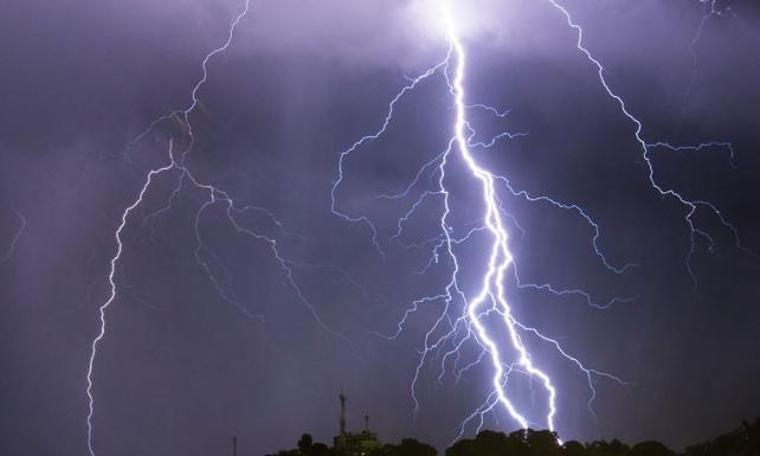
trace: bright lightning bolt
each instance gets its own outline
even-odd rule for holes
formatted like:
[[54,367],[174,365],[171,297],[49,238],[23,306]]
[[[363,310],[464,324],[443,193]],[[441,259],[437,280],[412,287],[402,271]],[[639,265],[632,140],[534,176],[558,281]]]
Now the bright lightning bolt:
[[[505,407],[511,416],[524,430],[530,426],[527,418],[517,410],[505,392],[504,383],[505,379],[504,362],[498,346],[482,322],[480,312],[481,307],[490,301],[495,304],[508,331],[511,345],[518,353],[518,363],[527,374],[540,380],[548,395],[548,412],[546,416],[546,425],[551,431],[555,430],[556,401],[557,391],[549,376],[534,364],[518,332],[517,324],[505,295],[504,284],[505,275],[513,260],[508,244],[508,235],[500,215],[496,195],[496,180],[494,175],[479,165],[470,150],[467,132],[465,80],[466,64],[466,51],[457,32],[452,14],[447,2],[444,14],[448,36],[455,60],[454,75],[451,85],[456,111],[454,126],[455,143],[461,157],[474,177],[480,181],[482,188],[482,197],[486,210],[484,217],[486,227],[492,238],[492,243],[487,270],[483,278],[482,287],[475,297],[469,300],[467,311],[470,321],[477,333],[477,338],[488,348],[494,370],[492,382],[499,400]],[[446,224],[445,214],[441,223]]]
[[[502,119],[510,112],[479,103],[468,104],[466,83],[467,53],[449,2],[439,3],[449,49],[444,60],[430,67],[408,82],[391,100],[381,126],[373,133],[362,137],[339,154],[338,177],[331,189],[332,211],[344,220],[364,223],[370,227],[374,244],[379,248],[378,231],[368,216],[347,214],[337,210],[336,196],[338,188],[344,178],[344,162],[361,147],[379,138],[390,128],[396,106],[405,96],[439,72],[444,78],[455,111],[451,126],[452,135],[445,150],[435,156],[421,167],[410,184],[401,193],[383,193],[377,198],[397,200],[408,197],[426,182],[435,182],[435,187],[421,191],[398,221],[396,231],[389,240],[398,242],[404,226],[426,199],[441,198],[440,235],[417,244],[400,244],[405,249],[433,246],[432,256],[420,273],[425,273],[432,265],[447,262],[450,266],[449,281],[440,292],[416,299],[403,314],[395,332],[381,337],[394,340],[403,330],[408,318],[422,306],[443,303],[442,309],[424,337],[424,346],[413,376],[411,388],[415,412],[420,406],[415,390],[423,366],[436,352],[441,359],[440,382],[445,374],[448,360],[454,359],[454,370],[457,380],[465,372],[489,358],[492,371],[491,381],[492,389],[485,402],[463,421],[460,427],[460,437],[469,422],[479,417],[481,427],[485,416],[500,404],[521,428],[526,429],[532,424],[526,411],[519,409],[507,391],[511,375],[518,374],[539,382],[546,396],[544,425],[553,432],[556,428],[558,391],[549,374],[535,362],[523,338],[528,336],[553,348],[557,354],[579,369],[586,376],[590,392],[589,410],[596,395],[592,377],[603,377],[624,385],[618,377],[587,367],[558,343],[535,328],[521,323],[515,316],[506,295],[505,284],[511,269],[517,287],[546,291],[557,296],[579,295],[594,307],[605,308],[617,302],[627,302],[631,299],[615,298],[604,304],[595,304],[589,293],[580,289],[558,289],[549,284],[522,283],[519,279],[514,259],[509,247],[509,234],[503,218],[515,219],[506,213],[498,192],[505,189],[511,196],[535,203],[546,203],[556,208],[574,212],[593,229],[592,243],[594,252],[608,270],[618,275],[634,265],[614,266],[607,259],[598,245],[600,227],[579,205],[563,203],[544,195],[537,196],[514,188],[506,177],[492,173],[476,159],[472,149],[488,149],[501,139],[516,140],[527,134],[504,132],[487,141],[473,141],[475,133],[467,117],[468,110],[482,109]],[[461,237],[454,237],[450,219],[452,209],[449,203],[450,191],[447,185],[447,171],[459,161],[478,184],[483,210],[480,220]],[[488,236],[490,245],[478,291],[468,297],[459,283],[462,267],[457,251],[472,237],[483,233]],[[467,342],[475,342],[481,349],[477,359],[460,366],[461,349]],[[497,315],[507,336],[506,344],[494,334],[485,319]],[[455,310],[455,303],[461,303],[461,311]]]

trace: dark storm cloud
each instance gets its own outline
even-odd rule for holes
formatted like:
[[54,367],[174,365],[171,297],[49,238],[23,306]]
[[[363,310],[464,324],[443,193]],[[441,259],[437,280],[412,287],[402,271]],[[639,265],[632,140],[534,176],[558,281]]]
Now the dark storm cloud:
[[[413,435],[443,446],[462,417],[485,398],[487,371],[474,372],[464,383],[437,385],[435,365],[425,369],[418,389],[423,408],[413,420],[408,387],[423,337],[438,307],[421,308],[397,342],[387,342],[371,333],[391,333],[408,303],[444,283],[443,270],[417,276],[430,252],[390,249],[385,261],[377,255],[363,226],[343,222],[329,212],[329,195],[339,150],[378,126],[387,103],[409,76],[441,58],[446,49],[424,16],[428,2],[285,1],[258,2],[239,28],[230,51],[211,62],[208,85],[201,92],[202,107],[193,117],[198,140],[190,165],[198,176],[227,190],[236,200],[269,208],[293,235],[284,235],[261,213],[245,219],[252,228],[279,237],[283,255],[301,264],[294,276],[327,325],[352,339],[350,345],[322,330],[286,283],[266,246],[234,233],[218,207],[210,209],[200,224],[204,242],[224,264],[226,280],[245,307],[265,320],[249,319],[221,298],[195,260],[194,216],[205,195],[187,188],[167,215],[145,222],[143,217],[164,205],[179,176],[170,173],[159,179],[125,230],[125,254],[119,270],[120,296],[108,313],[108,333],[96,364],[96,446],[103,455],[222,453],[234,433],[248,451],[261,453],[290,445],[303,430],[328,440],[335,431],[335,395],[342,384],[350,397],[351,426],[367,411],[384,439]],[[589,227],[571,214],[516,199],[506,201],[526,233],[512,227],[513,247],[523,279],[588,288],[602,302],[614,296],[636,296],[638,301],[605,311],[590,310],[583,302],[513,288],[510,295],[520,317],[559,338],[585,361],[633,382],[628,389],[600,381],[596,420],[586,410],[585,379],[540,346],[534,347],[561,387],[559,430],[571,438],[620,437],[631,440],[657,438],[677,446],[732,427],[760,411],[757,379],[758,261],[735,248],[731,236],[710,213],[700,213],[697,220],[715,234],[715,252],[700,238],[693,264],[701,285],[695,293],[684,265],[689,246],[683,208],[649,188],[631,124],[602,91],[592,66],[574,49],[575,35],[546,1],[480,1],[467,39],[471,60],[468,77],[471,100],[513,110],[505,121],[476,118],[482,134],[504,128],[530,134],[478,155],[490,167],[509,176],[517,188],[583,204],[602,227],[601,245],[616,264],[634,261],[641,266],[620,278],[606,271],[591,252]],[[0,240],[12,239],[19,210],[29,221],[12,257],[0,265],[0,356],[2,401],[0,447],[7,454],[82,454],[86,451],[84,377],[90,342],[97,330],[96,311],[106,295],[105,278],[121,213],[137,194],[147,169],[165,162],[169,134],[182,139],[180,127],[167,123],[135,146],[129,142],[156,117],[186,104],[203,55],[222,41],[238,2],[8,2],[0,15],[0,107]],[[586,31],[587,44],[607,66],[610,82],[645,124],[644,138],[689,144],[714,139],[735,141],[737,169],[731,169],[723,152],[653,152],[658,178],[692,197],[716,202],[739,228],[744,244],[758,252],[757,179],[760,121],[758,10],[749,2],[733,2],[734,16],[709,20],[696,47],[698,66],[691,93],[685,96],[692,77],[690,46],[704,9],[692,1],[577,1],[566,4]],[[420,165],[444,147],[451,111],[442,79],[432,79],[400,105],[388,136],[353,155],[338,201],[344,210],[373,216],[384,238],[392,234],[404,206],[375,200],[375,193],[401,191]],[[458,230],[478,217],[462,176],[455,176]],[[404,230],[404,242],[414,242],[431,235],[432,203]],[[506,415],[487,426],[511,429]]]

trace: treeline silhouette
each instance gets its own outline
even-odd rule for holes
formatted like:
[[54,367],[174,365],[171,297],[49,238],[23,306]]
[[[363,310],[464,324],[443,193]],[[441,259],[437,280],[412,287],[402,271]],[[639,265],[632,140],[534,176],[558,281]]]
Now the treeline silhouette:
[[[760,417],[752,423],[745,422],[737,429],[709,441],[688,447],[682,453],[674,452],[662,443],[655,441],[644,441],[631,446],[616,439],[610,441],[600,440],[583,444],[574,440],[559,444],[556,434],[546,430],[538,431],[534,430],[516,431],[509,434],[487,430],[480,432],[474,439],[461,439],[445,450],[445,456],[760,456]],[[437,456],[437,450],[431,446],[413,439],[404,439],[398,444],[387,444],[368,453],[367,456]],[[315,443],[309,434],[304,434],[299,441],[297,449],[281,451],[269,456],[357,456],[361,453],[349,454],[333,449],[322,443]]]

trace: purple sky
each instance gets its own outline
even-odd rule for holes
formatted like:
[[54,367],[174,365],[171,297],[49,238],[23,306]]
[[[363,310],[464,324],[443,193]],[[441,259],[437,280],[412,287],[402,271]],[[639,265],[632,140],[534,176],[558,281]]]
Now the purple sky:
[[[345,222],[330,212],[330,194],[340,151],[381,124],[389,101],[408,80],[443,57],[447,48],[431,34],[422,8],[407,1],[259,0],[239,25],[229,51],[212,59],[198,109],[191,116],[196,141],[187,163],[194,175],[227,191],[238,204],[267,208],[283,225],[256,209],[240,217],[247,228],[277,239],[281,255],[293,263],[294,279],[323,322],[351,342],[327,332],[293,291],[267,245],[236,233],[219,205],[206,209],[198,226],[214,281],[196,260],[195,217],[208,195],[184,185],[169,211],[145,218],[166,205],[180,177],[174,170],[158,178],[123,230],[124,252],[117,270],[118,295],[107,314],[108,330],[95,363],[94,445],[99,455],[223,455],[235,433],[245,454],[260,454],[293,445],[302,431],[328,442],[337,430],[337,395],[342,385],[349,399],[349,427],[358,428],[365,412],[384,441],[411,435],[443,449],[489,392],[490,367],[478,366],[457,382],[450,369],[439,384],[440,362],[426,363],[416,389],[422,408],[413,414],[410,384],[426,332],[440,311],[439,303],[420,307],[396,341],[385,341],[413,300],[437,291],[447,276],[443,267],[415,275],[430,257],[431,248],[404,248],[432,236],[442,207],[431,201],[411,218],[398,242],[390,239],[409,202],[378,201],[376,194],[401,191],[421,166],[445,148],[453,109],[443,76],[433,77],[401,102],[386,136],[353,154],[337,196],[340,210],[374,220],[387,257],[378,256],[365,225]],[[575,47],[576,34],[547,0],[478,0],[467,33],[469,101],[512,110],[504,120],[476,112],[471,120],[484,139],[505,129],[529,134],[478,153],[479,160],[523,190],[583,206],[601,228],[599,245],[614,264],[639,263],[620,277],[604,268],[592,251],[590,225],[573,213],[511,197],[502,201],[522,229],[507,220],[522,280],[588,290],[600,303],[617,296],[638,298],[600,311],[578,299],[506,286],[517,316],[556,338],[584,362],[631,382],[627,388],[599,378],[594,416],[588,410],[585,377],[541,343],[527,342],[559,387],[557,427],[563,439],[657,439],[676,447],[708,438],[759,414],[760,259],[737,248],[733,235],[711,211],[699,211],[693,220],[715,240],[698,237],[691,265],[699,282],[696,291],[685,266],[690,243],[684,207],[652,190],[632,124],[602,89],[594,68]],[[167,120],[136,143],[132,140],[159,116],[187,106],[205,54],[223,42],[239,2],[198,0],[103,2],[80,0],[57,2],[10,0],[0,10],[0,352],[0,453],[12,455],[76,455],[87,454],[85,377],[91,341],[98,331],[98,308],[108,297],[107,269],[116,249],[114,232],[151,169],[166,163],[169,138],[182,148],[188,139],[181,125]],[[606,66],[609,83],[643,125],[643,139],[689,145],[710,141],[732,141],[736,168],[723,148],[676,152],[660,148],[650,150],[658,181],[694,200],[711,200],[738,229],[744,247],[760,253],[757,181],[760,168],[760,10],[749,1],[720,2],[693,48],[697,66],[689,50],[706,9],[698,0],[560,0],[584,29],[586,46]],[[451,176],[457,234],[478,220],[477,194],[456,171]],[[518,402],[538,421],[545,405],[524,383],[513,390]],[[487,428],[509,431],[517,425],[499,408],[486,419]],[[475,238],[461,258],[468,265],[484,260],[485,244]],[[213,281],[236,298],[239,309],[218,294]],[[471,346],[462,352],[463,362],[478,355]],[[462,278],[469,288],[479,279],[474,273]]]

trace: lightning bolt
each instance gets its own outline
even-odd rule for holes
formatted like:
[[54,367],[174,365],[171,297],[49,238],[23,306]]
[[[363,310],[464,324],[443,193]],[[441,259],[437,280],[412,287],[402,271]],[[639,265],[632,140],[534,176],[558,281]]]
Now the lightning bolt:
[[[502,132],[487,140],[475,141],[476,132],[467,115],[477,108],[503,119],[510,111],[469,100],[466,83],[468,54],[449,0],[440,3],[449,48],[444,58],[411,79],[391,98],[380,126],[339,153],[336,177],[330,191],[330,211],[347,222],[363,224],[369,230],[372,244],[382,257],[393,245],[408,249],[432,247],[430,259],[418,273],[423,274],[439,264],[448,268],[448,283],[438,292],[414,300],[403,314],[394,333],[385,337],[394,340],[403,330],[408,318],[423,305],[442,304],[440,313],[424,336],[424,345],[410,385],[415,411],[421,407],[414,391],[423,367],[433,357],[440,358],[440,381],[450,364],[457,379],[474,366],[487,363],[491,373],[491,388],[482,404],[461,422],[460,436],[474,419],[482,426],[485,416],[500,405],[523,430],[533,424],[529,411],[519,407],[509,391],[511,378],[521,376],[540,385],[543,402],[541,424],[555,432],[559,391],[548,372],[529,351],[532,344],[545,344],[587,378],[590,411],[595,397],[594,378],[603,378],[625,385],[622,379],[584,364],[554,338],[519,320],[507,295],[507,285],[547,292],[559,297],[577,296],[594,308],[605,309],[616,303],[628,302],[634,298],[616,298],[598,304],[587,290],[558,288],[548,283],[523,283],[511,250],[508,219],[517,230],[523,231],[509,211],[507,198],[516,198],[576,214],[591,230],[591,247],[603,266],[612,274],[622,274],[636,264],[615,265],[600,248],[601,227],[581,205],[515,188],[506,176],[495,174],[478,160],[475,151],[488,149],[501,141],[521,140],[528,132]],[[95,456],[93,441],[94,391],[94,368],[100,343],[106,336],[106,312],[118,297],[117,273],[124,249],[123,233],[135,211],[143,205],[157,179],[178,173],[178,182],[164,206],[146,217],[143,224],[171,211],[173,203],[186,185],[205,192],[206,197],[196,213],[193,227],[196,240],[195,258],[222,300],[239,309],[246,316],[260,321],[264,318],[243,306],[223,278],[225,269],[221,259],[207,247],[201,228],[202,216],[213,207],[220,206],[233,231],[268,246],[272,259],[281,267],[285,281],[323,329],[350,344],[350,340],[327,325],[299,287],[295,276],[298,269],[331,266],[302,264],[282,256],[277,235],[264,234],[241,223],[240,216],[253,211],[265,215],[282,235],[288,235],[273,212],[256,205],[241,205],[227,192],[196,177],[186,163],[193,150],[195,135],[191,118],[200,103],[199,93],[208,79],[208,68],[212,59],[230,48],[236,28],[249,12],[250,0],[245,0],[239,13],[231,21],[224,42],[204,56],[201,65],[202,75],[192,88],[190,104],[158,118],[133,140],[136,144],[166,121],[177,121],[184,127],[188,145],[175,154],[173,139],[169,141],[168,163],[149,170],[136,198],[124,210],[114,234],[116,250],[109,263],[107,299],[99,307],[99,329],[90,346],[86,393],[88,399],[87,432],[89,456]],[[360,149],[384,135],[391,128],[396,107],[409,94],[439,75],[443,78],[453,106],[450,135],[446,148],[424,164],[402,192],[378,194],[376,198],[398,200],[417,195],[397,222],[396,232],[385,240],[369,215],[344,212],[337,197],[345,176],[344,165]],[[733,165],[734,151],[730,142],[718,141],[694,145],[675,145],[665,142],[647,142],[642,137],[643,126],[608,83],[602,63],[585,47],[582,29],[557,0],[546,0],[565,17],[567,25],[577,33],[576,47],[596,69],[601,86],[635,127],[634,135],[642,150],[651,187],[661,195],[675,199],[687,211],[684,220],[690,232],[690,248],[685,264],[696,286],[696,277],[690,265],[698,236],[713,241],[709,233],[695,223],[694,217],[700,209],[713,213],[734,234],[737,247],[742,248],[737,230],[713,203],[689,198],[657,181],[649,152],[659,148],[681,151],[698,151],[720,148],[728,151]],[[454,166],[459,166],[476,182],[483,211],[462,235],[453,225],[449,180]],[[419,244],[406,244],[401,240],[404,227],[423,203],[432,200],[440,202],[439,234]],[[489,242],[477,291],[468,293],[459,283],[466,265],[459,258],[474,237],[484,237]],[[480,349],[475,360],[461,360],[463,346],[472,343]],[[693,53],[706,20],[719,12],[711,1],[712,11],[704,16],[690,49]],[[345,271],[337,269],[351,284],[361,288]],[[10,254],[25,225],[25,221],[11,245]],[[493,330],[494,319],[502,333]]]
[[[684,221],[689,231],[689,248],[686,258],[686,268],[696,290],[698,283],[696,275],[693,270],[691,262],[696,250],[696,241],[700,236],[713,244],[713,238],[707,231],[696,224],[694,218],[700,209],[711,213],[718,218],[719,222],[733,234],[736,247],[747,253],[751,253],[741,242],[737,227],[726,218],[717,205],[709,201],[689,198],[680,192],[657,181],[655,169],[650,152],[656,147],[664,147],[674,150],[698,150],[718,146],[728,148],[733,166],[733,146],[728,142],[713,142],[705,143],[695,146],[684,146],[672,145],[666,142],[657,142],[650,144],[643,137],[643,123],[630,111],[622,97],[617,94],[611,87],[605,75],[606,71],[602,63],[589,50],[585,45],[582,27],[575,22],[568,10],[555,0],[547,0],[564,16],[567,26],[576,32],[576,49],[595,67],[599,82],[609,98],[617,104],[621,112],[634,126],[634,138],[639,145],[648,170],[648,178],[651,188],[664,197],[672,198],[685,209]],[[715,5],[715,1],[709,0],[699,0],[703,3],[709,4],[712,9],[704,16],[693,45],[698,40],[705,22],[708,18],[719,13]]]
[[108,298],[99,308],[99,330],[96,337],[92,340],[86,380],[87,384],[86,391],[89,409],[87,419],[88,450],[91,456],[95,455],[93,444],[93,425],[92,421],[94,413],[93,372],[99,344],[106,334],[106,312],[117,297],[116,269],[124,248],[122,233],[127,224],[127,220],[132,212],[141,205],[154,179],[168,171],[174,167],[173,148],[172,140],[169,151],[171,160],[168,165],[150,170],[137,197],[125,210],[122,214],[120,223],[115,232],[115,237],[117,249],[110,261],[110,267],[108,275],[109,293]]
[[331,210],[333,214],[349,222],[358,222],[366,224],[370,229],[372,236],[372,241],[379,254],[384,255],[384,249],[379,245],[378,234],[378,230],[372,221],[366,215],[352,216],[340,210],[336,201],[336,194],[340,185],[344,178],[344,163],[349,157],[353,153],[362,146],[382,136],[387,130],[393,117],[395,108],[398,102],[409,92],[413,91],[416,87],[434,74],[449,62],[444,60],[411,80],[397,94],[389,103],[387,113],[380,128],[376,132],[364,136],[355,142],[348,148],[340,153],[338,164],[338,176],[331,189]]
[[[482,189],[482,197],[485,208],[485,225],[492,238],[492,244],[486,272],[482,280],[482,286],[480,290],[467,306],[469,320],[476,331],[478,340],[487,347],[494,369],[492,383],[499,400],[508,411],[511,417],[525,429],[529,427],[528,419],[517,410],[512,402],[507,396],[504,386],[505,376],[503,357],[497,345],[480,319],[480,310],[489,300],[501,315],[509,336],[511,344],[518,354],[518,363],[529,376],[539,378],[548,395],[548,412],[546,416],[546,425],[551,431],[555,429],[554,418],[556,414],[556,389],[548,375],[534,364],[518,332],[517,324],[505,295],[504,284],[505,275],[513,260],[508,243],[508,235],[498,209],[496,194],[496,178],[478,163],[470,151],[467,130],[465,79],[466,65],[466,51],[457,33],[451,10],[447,7],[444,11],[447,32],[455,62],[454,75],[450,88],[454,98],[455,108],[454,134],[456,147],[462,159],[473,176],[480,182]],[[446,225],[446,217],[451,210],[447,207],[441,224]],[[445,177],[442,172],[441,181]]]
[[[107,279],[109,288],[108,297],[99,308],[99,330],[91,343],[86,378],[86,393],[88,401],[87,428],[87,443],[90,456],[95,456],[93,437],[93,419],[95,411],[94,384],[94,369],[99,345],[106,336],[106,312],[118,296],[117,269],[124,250],[122,235],[133,212],[143,205],[156,179],[174,170],[179,173],[177,184],[163,207],[145,217],[141,226],[170,211],[174,202],[187,184],[206,193],[206,199],[200,206],[196,214],[193,227],[197,244],[194,253],[197,264],[203,269],[221,299],[239,310],[244,316],[257,321],[263,321],[263,316],[252,312],[240,303],[234,293],[217,275],[216,270],[223,273],[226,269],[220,259],[205,244],[200,227],[204,213],[215,205],[222,205],[226,219],[236,233],[267,245],[273,260],[281,267],[285,282],[304,305],[322,329],[347,343],[358,357],[356,348],[350,339],[327,325],[299,286],[295,277],[296,269],[301,269],[328,266],[304,264],[285,258],[279,250],[279,242],[275,237],[263,234],[245,226],[238,218],[246,213],[257,212],[267,217],[275,228],[285,236],[297,236],[285,230],[281,221],[268,209],[255,205],[240,206],[229,193],[212,184],[200,181],[185,163],[193,150],[195,136],[191,116],[200,104],[199,93],[208,80],[209,64],[214,57],[225,52],[231,46],[236,28],[251,10],[251,0],[244,0],[239,11],[230,22],[227,35],[223,43],[205,55],[201,63],[201,76],[192,87],[190,104],[182,109],[177,109],[156,119],[131,142],[134,146],[165,121],[176,121],[182,126],[188,138],[187,144],[179,154],[174,153],[174,139],[169,140],[169,163],[149,171],[135,200],[123,211],[120,222],[114,233],[116,252],[111,258]],[[346,272],[336,268],[352,285],[361,288]]]
[[[623,380],[605,372],[587,367],[554,339],[516,319],[506,294],[507,276],[513,277],[516,287],[549,292],[556,296],[578,295],[595,308],[604,309],[618,302],[628,302],[633,298],[615,298],[604,304],[596,304],[589,293],[580,289],[559,289],[549,284],[524,283],[520,281],[514,259],[509,247],[509,234],[504,219],[511,219],[518,230],[522,230],[505,209],[500,191],[532,203],[544,203],[559,209],[574,212],[591,227],[593,250],[607,270],[620,275],[635,264],[615,266],[606,257],[599,246],[600,227],[583,208],[576,204],[560,202],[546,195],[533,195],[513,187],[507,177],[495,174],[477,161],[473,149],[488,149],[500,140],[518,140],[528,133],[503,132],[486,141],[474,141],[475,131],[467,117],[468,110],[482,109],[502,119],[510,113],[482,103],[469,103],[466,87],[467,51],[459,32],[449,0],[440,3],[444,19],[448,49],[445,58],[413,78],[391,99],[381,126],[374,133],[363,136],[338,155],[338,176],[331,190],[332,212],[347,221],[366,224],[371,231],[372,241],[379,250],[378,231],[369,216],[343,213],[337,209],[336,196],[344,175],[344,163],[356,151],[386,133],[391,126],[395,108],[408,93],[438,74],[443,76],[453,105],[452,134],[445,150],[436,155],[419,169],[412,181],[400,193],[382,193],[376,198],[399,200],[420,192],[397,222],[397,230],[388,240],[400,243],[405,250],[433,245],[431,258],[418,273],[423,274],[434,265],[447,263],[450,273],[448,282],[440,292],[418,298],[406,309],[392,334],[379,336],[392,340],[400,335],[409,317],[422,306],[442,303],[440,313],[424,336],[423,346],[411,383],[411,395],[415,411],[419,410],[420,404],[415,392],[423,368],[432,356],[441,359],[440,383],[452,358],[457,381],[463,373],[488,359],[491,370],[491,390],[484,403],[461,423],[459,437],[463,434],[468,423],[479,417],[481,427],[485,416],[499,404],[521,428],[526,429],[533,423],[524,410],[520,410],[508,393],[510,376],[521,375],[540,384],[545,397],[545,414],[541,425],[555,432],[558,391],[549,374],[534,361],[523,338],[531,337],[538,343],[546,344],[585,375],[590,392],[589,411],[596,396],[593,377],[601,377],[626,385]],[[448,170],[460,163],[478,185],[483,211],[480,220],[462,236],[456,237],[451,222],[450,190],[447,186]],[[473,236],[486,234],[490,245],[478,291],[467,295],[460,284],[462,269],[458,252]],[[432,197],[441,200],[440,235],[419,243],[404,244],[399,241],[403,227],[423,203]],[[461,349],[468,343],[474,343],[481,348],[476,359],[461,366]],[[506,341],[497,338],[487,320],[495,316],[506,335]],[[420,189],[428,183],[435,183],[434,188]]]
[[[137,198],[125,210],[122,214],[121,221],[115,232],[115,237],[117,249],[110,261],[110,267],[108,276],[109,292],[108,298],[99,308],[99,316],[100,324],[98,333],[92,341],[86,377],[86,394],[88,399],[87,432],[87,443],[90,456],[95,456],[93,440],[93,418],[95,410],[93,386],[94,367],[99,345],[106,335],[106,311],[117,298],[117,291],[116,272],[124,247],[121,235],[126,226],[129,215],[141,205],[155,178],[173,169],[180,169],[182,177],[188,177],[197,186],[210,192],[210,198],[214,201],[217,191],[213,186],[203,185],[195,179],[184,165],[185,160],[192,148],[194,139],[192,127],[189,117],[198,104],[198,92],[208,77],[208,63],[212,57],[226,50],[230,45],[236,27],[249,10],[250,2],[246,0],[240,13],[233,19],[228,30],[227,38],[223,44],[206,55],[202,62],[202,76],[192,89],[192,102],[186,109],[174,111],[153,121],[145,131],[141,133],[134,139],[133,143],[137,143],[163,121],[173,119],[178,115],[182,115],[190,140],[188,145],[181,155],[180,161],[176,162],[173,147],[174,141],[170,140],[169,152],[170,163],[164,166],[153,169],[149,171]],[[170,203],[178,193],[183,180],[181,180],[173,194]],[[212,281],[218,290],[216,279]],[[196,233],[198,219],[196,217]]]
[[698,59],[697,47],[699,42],[702,38],[706,24],[712,18],[729,16],[733,11],[730,5],[720,8],[717,4],[717,0],[698,0],[704,10],[699,22],[696,30],[689,44],[688,50],[692,60],[691,77],[683,96],[684,105],[691,95],[697,80],[698,66]]
[[25,217],[22,213],[15,209],[14,208],[14,212],[19,221],[19,226],[15,232],[7,248],[5,253],[0,257],[0,263],[6,262],[12,257],[18,242],[22,237],[26,227],[27,221]]
[[[397,222],[397,229],[388,240],[397,242],[405,249],[433,247],[430,259],[418,273],[423,274],[435,265],[446,263],[451,271],[450,279],[441,292],[415,299],[403,313],[394,332],[381,337],[392,340],[400,335],[410,317],[422,306],[442,304],[439,315],[425,334],[421,354],[412,379],[412,398],[415,412],[421,406],[414,391],[423,367],[433,355],[441,359],[440,383],[452,358],[457,380],[468,370],[489,358],[492,372],[492,389],[483,404],[462,422],[459,437],[471,421],[478,420],[478,430],[482,425],[485,416],[500,404],[522,429],[531,425],[526,411],[519,410],[508,394],[509,376],[520,375],[539,382],[544,392],[546,413],[542,424],[554,432],[558,391],[550,376],[533,359],[524,339],[530,337],[549,346],[586,376],[589,390],[588,408],[593,414],[592,403],[596,396],[594,377],[606,378],[622,385],[628,384],[614,375],[586,366],[554,339],[516,319],[506,295],[505,284],[511,281],[515,287],[547,292],[557,296],[578,296],[594,308],[605,309],[615,304],[629,302],[635,299],[615,297],[604,303],[598,303],[583,289],[560,289],[548,283],[529,283],[521,281],[515,259],[510,251],[508,230],[505,220],[510,219],[518,230],[522,230],[506,209],[500,191],[506,191],[509,196],[575,213],[592,229],[592,248],[604,267],[615,274],[621,274],[637,264],[614,265],[606,256],[599,245],[601,234],[600,225],[579,204],[563,202],[546,195],[535,195],[514,187],[508,177],[495,174],[481,164],[473,153],[474,149],[488,149],[499,141],[520,139],[528,133],[503,132],[488,140],[474,141],[475,131],[468,119],[468,109],[482,109],[502,119],[510,113],[485,104],[468,102],[466,86],[467,52],[448,0],[441,4],[449,48],[445,58],[409,81],[391,100],[381,126],[373,133],[362,137],[340,153],[337,178],[331,192],[333,213],[348,221],[365,223],[370,229],[373,243],[379,248],[378,232],[369,216],[362,214],[347,214],[337,210],[336,193],[344,177],[344,162],[360,148],[382,136],[391,126],[395,108],[409,92],[439,73],[444,76],[454,105],[453,134],[447,148],[422,166],[404,190],[398,193],[382,193],[376,198],[398,200],[417,194]],[[634,135],[642,150],[651,187],[663,196],[673,198],[685,208],[684,220],[689,230],[690,246],[686,261],[686,268],[695,285],[697,280],[691,265],[696,239],[701,236],[713,242],[711,235],[693,220],[699,210],[711,211],[734,236],[737,247],[745,251],[736,228],[712,202],[689,198],[657,181],[651,152],[660,149],[682,152],[699,152],[705,150],[723,150],[728,153],[731,166],[735,166],[735,151],[730,141],[714,141],[693,145],[676,145],[663,141],[647,142],[642,137],[643,125],[630,111],[622,98],[613,91],[605,76],[605,69],[584,44],[582,29],[563,6],[555,0],[547,1],[564,16],[567,26],[577,33],[576,47],[596,69],[601,86],[635,127]],[[449,221],[451,213],[446,177],[455,155],[479,185],[484,212],[481,221],[457,238]],[[490,238],[490,246],[479,290],[471,296],[466,295],[459,283],[461,270],[457,249],[465,247],[470,237],[485,234]],[[399,241],[405,225],[425,201],[434,198],[442,200],[440,235],[422,242],[405,244]],[[497,314],[506,333],[507,350],[484,321]],[[462,366],[460,362],[461,350],[467,342],[477,343],[481,349],[476,359]],[[705,21],[719,12],[711,1],[710,10],[703,19],[691,48],[699,38]],[[425,189],[426,182],[435,182],[437,186]],[[457,315],[456,304],[461,304],[462,311]]]

